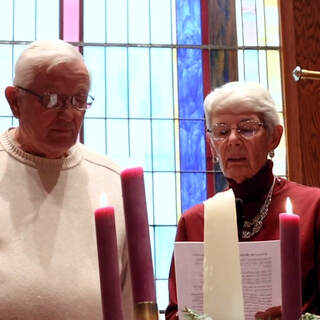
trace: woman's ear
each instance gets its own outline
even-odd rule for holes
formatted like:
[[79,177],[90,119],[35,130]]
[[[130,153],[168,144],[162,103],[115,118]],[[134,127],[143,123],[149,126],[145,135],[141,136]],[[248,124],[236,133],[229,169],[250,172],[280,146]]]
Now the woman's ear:
[[19,119],[20,116],[20,112],[18,104],[18,99],[17,88],[13,86],[8,86],[5,90],[5,95],[10,107],[12,112],[14,116],[15,117]]
[[279,144],[283,133],[283,129],[282,125],[276,125],[273,129],[272,133],[271,131],[270,149],[269,151],[273,150],[277,148]]
[[209,146],[213,161],[216,162],[216,158],[217,160],[218,158],[213,142],[213,141],[211,137],[209,132],[206,132],[206,137],[207,145]]

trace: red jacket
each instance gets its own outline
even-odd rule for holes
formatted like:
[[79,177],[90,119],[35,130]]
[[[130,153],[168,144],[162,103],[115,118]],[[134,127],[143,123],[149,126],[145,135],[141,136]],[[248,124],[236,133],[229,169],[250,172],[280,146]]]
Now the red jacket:
[[[309,312],[320,314],[320,189],[305,186],[279,178],[277,178],[267,216],[264,218],[262,229],[248,241],[258,241],[279,239],[279,214],[286,211],[285,208],[286,198],[290,197],[293,207],[293,212],[300,215],[301,241],[301,245],[303,312]],[[230,179],[229,183],[234,192],[236,197],[240,197],[244,203],[244,213],[247,221],[259,212],[261,206],[265,199],[273,180],[272,169],[272,163],[270,160],[266,167],[261,170],[256,176],[239,185]],[[177,230],[176,241],[203,241],[204,235],[204,204],[198,204],[185,212],[180,219]],[[166,320],[172,320],[178,319],[177,314],[177,301],[174,259],[171,264],[169,279],[169,304],[166,311]]]

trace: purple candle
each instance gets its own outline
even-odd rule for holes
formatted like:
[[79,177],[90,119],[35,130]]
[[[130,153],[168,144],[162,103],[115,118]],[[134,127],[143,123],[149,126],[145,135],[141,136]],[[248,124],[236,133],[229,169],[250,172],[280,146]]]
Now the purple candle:
[[287,211],[290,213],[281,213],[279,217],[280,223],[280,233],[281,255],[282,304],[282,320],[298,320],[300,317],[302,312],[301,273],[300,239],[300,218],[298,215],[291,213],[291,204],[289,199],[287,199]]
[[117,244],[115,224],[114,211],[114,207],[105,207],[95,210],[95,216],[97,243],[100,277],[100,283],[102,303],[103,315],[104,320],[110,319],[119,320],[123,320],[123,315],[121,301],[121,295],[119,271],[117,248]]
[[156,302],[155,286],[151,253],[147,212],[145,192],[143,173],[144,174],[142,167],[136,167],[127,169],[121,172],[122,189],[125,215],[125,219],[128,242],[128,246],[132,285],[134,302]]

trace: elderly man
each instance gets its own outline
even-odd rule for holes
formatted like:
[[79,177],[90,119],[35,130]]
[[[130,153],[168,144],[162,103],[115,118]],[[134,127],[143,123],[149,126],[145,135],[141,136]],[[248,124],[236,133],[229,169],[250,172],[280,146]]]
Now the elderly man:
[[86,109],[94,100],[88,93],[90,85],[90,77],[81,55],[73,46],[61,40],[34,42],[23,51],[16,64],[14,86],[6,87],[5,94],[13,114],[19,121],[19,127],[9,129],[0,136],[0,208],[0,319],[47,320],[85,319],[102,320],[102,315],[94,218],[93,212],[99,205],[99,198],[103,192],[107,194],[108,204],[115,207],[119,260],[123,303],[125,319],[133,319],[131,288],[129,276],[119,170],[118,166],[104,156],[93,153],[76,141]]

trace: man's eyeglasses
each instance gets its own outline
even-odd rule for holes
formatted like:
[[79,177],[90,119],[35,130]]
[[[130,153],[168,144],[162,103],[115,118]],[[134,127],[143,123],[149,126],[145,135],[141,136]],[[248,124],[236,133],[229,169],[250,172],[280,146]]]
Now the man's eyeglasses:
[[227,124],[223,123],[217,123],[213,125],[212,130],[208,129],[206,130],[211,133],[213,139],[219,141],[221,141],[225,139],[230,136],[232,129],[235,129],[238,134],[242,137],[246,139],[249,139],[255,135],[264,125],[263,123],[253,120],[243,120],[238,123],[236,128],[231,128],[231,126]]
[[62,109],[64,108],[68,98],[73,108],[82,111],[87,109],[90,108],[94,100],[93,96],[87,95],[82,95],[66,96],[55,93],[46,93],[42,95],[36,93],[31,90],[18,86],[17,87],[17,88],[35,96],[39,98],[39,100],[43,107],[47,109]]

